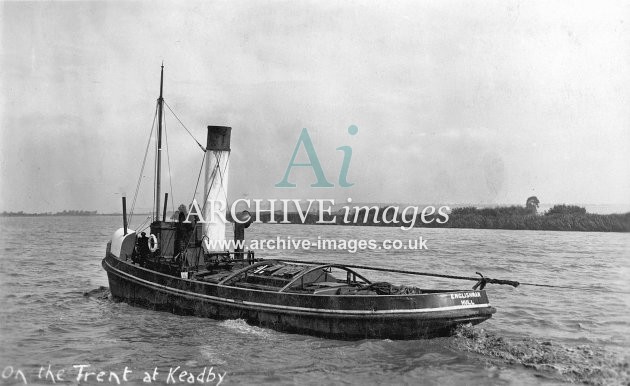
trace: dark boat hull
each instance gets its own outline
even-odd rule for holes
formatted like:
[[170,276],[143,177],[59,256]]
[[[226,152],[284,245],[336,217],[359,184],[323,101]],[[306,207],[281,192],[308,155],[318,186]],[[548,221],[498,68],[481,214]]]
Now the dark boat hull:
[[477,324],[491,317],[495,310],[489,305],[485,291],[447,292],[415,295],[335,296],[287,293],[247,289],[178,278],[136,266],[109,255],[103,260],[102,264],[108,275],[110,290],[114,299],[121,300],[133,305],[180,314],[223,319],[244,319],[250,324],[267,327],[280,331],[341,339],[385,338],[390,339],[415,339],[449,335],[457,325],[468,323]]

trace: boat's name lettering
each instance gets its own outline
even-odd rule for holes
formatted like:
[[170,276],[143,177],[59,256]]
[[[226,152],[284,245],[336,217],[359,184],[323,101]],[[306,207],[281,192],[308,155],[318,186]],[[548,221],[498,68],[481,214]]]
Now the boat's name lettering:
[[459,299],[474,298],[481,297],[481,294],[478,292],[470,292],[466,293],[454,293],[450,295],[451,297],[451,299]]

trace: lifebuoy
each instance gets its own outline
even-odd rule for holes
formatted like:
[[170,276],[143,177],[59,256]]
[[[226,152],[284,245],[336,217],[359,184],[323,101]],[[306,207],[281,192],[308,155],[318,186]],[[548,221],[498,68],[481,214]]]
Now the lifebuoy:
[[150,234],[147,242],[150,251],[153,252],[157,251],[158,247],[158,242],[156,237],[154,234]]

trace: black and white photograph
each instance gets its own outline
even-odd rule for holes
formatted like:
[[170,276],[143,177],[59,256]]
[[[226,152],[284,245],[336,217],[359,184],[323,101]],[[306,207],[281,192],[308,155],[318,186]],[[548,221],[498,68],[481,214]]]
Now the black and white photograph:
[[0,385],[565,385],[630,385],[630,3],[624,1],[302,0],[113,1],[0,1]]

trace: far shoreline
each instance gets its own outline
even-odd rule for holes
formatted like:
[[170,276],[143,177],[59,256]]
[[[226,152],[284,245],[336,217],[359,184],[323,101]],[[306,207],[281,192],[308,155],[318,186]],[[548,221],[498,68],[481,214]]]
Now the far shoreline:
[[[434,221],[427,223],[416,220],[413,224],[399,215],[393,216],[379,217],[376,209],[385,210],[389,205],[376,205],[364,206],[358,212],[357,219],[362,221],[343,222],[343,217],[340,213],[324,214],[323,218],[327,223],[320,222],[320,216],[316,213],[308,213],[302,216],[297,212],[287,212],[288,223],[279,223],[283,218],[282,213],[274,213],[276,222],[271,222],[270,213],[262,213],[260,222],[275,224],[360,226],[396,227],[431,228],[474,229],[527,230],[560,231],[603,232],[630,232],[630,212],[605,214],[588,213],[585,208],[574,205],[556,205],[542,213],[538,213],[536,208],[513,205],[509,206],[482,207],[470,206],[456,207],[451,210],[448,221],[442,224]],[[21,211],[17,212],[1,212],[0,217],[71,217],[118,216],[122,217],[122,213],[97,213],[97,211],[71,210],[66,210],[61,212],[29,213]],[[177,211],[168,213],[167,218],[171,219],[176,218]],[[135,213],[140,216],[151,216],[151,213]]]

